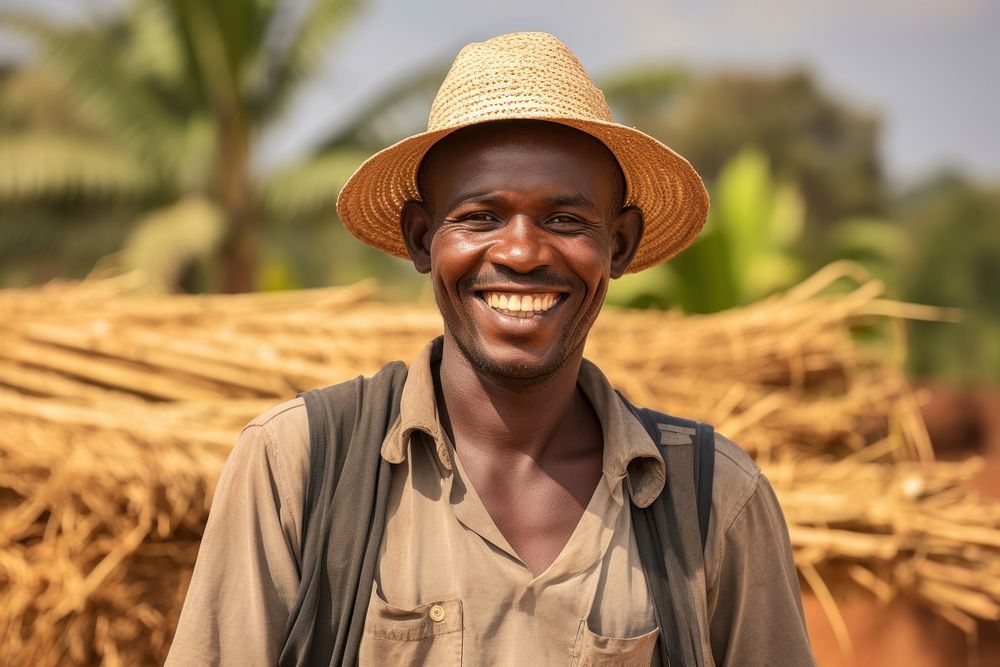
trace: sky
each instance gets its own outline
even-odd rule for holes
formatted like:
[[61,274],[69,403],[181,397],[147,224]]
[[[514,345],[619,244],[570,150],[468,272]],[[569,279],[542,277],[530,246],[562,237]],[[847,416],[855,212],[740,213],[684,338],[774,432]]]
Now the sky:
[[1000,0],[638,0],[578,0],[569,3],[540,0],[371,0],[332,50],[316,84],[299,99],[289,119],[264,140],[264,159],[281,162],[299,153],[383,87],[435,62],[449,63],[462,45],[511,31],[540,30],[555,34],[576,53],[596,80],[628,65],[660,61],[679,63],[705,71],[727,68],[774,71],[803,64],[815,73],[823,89],[851,105],[877,113],[883,120],[883,155],[893,180],[908,182],[946,166],[955,166],[987,181],[1000,178]]
[[[262,136],[261,163],[273,165],[292,160],[327,135],[381,89],[435,63],[448,64],[463,44],[511,31],[543,30],[564,40],[597,80],[630,65],[658,62],[676,63],[707,72],[727,68],[776,71],[795,66],[808,66],[826,91],[849,105],[876,113],[883,119],[882,151],[891,179],[905,184],[944,167],[957,167],[982,180],[1000,181],[1000,0],[574,0],[368,0],[343,35],[335,39],[317,78],[294,103],[287,117]],[[0,0],[0,8],[27,6],[57,14],[78,12],[82,6],[109,8],[125,4],[129,0]],[[0,33],[0,54],[18,48]]]

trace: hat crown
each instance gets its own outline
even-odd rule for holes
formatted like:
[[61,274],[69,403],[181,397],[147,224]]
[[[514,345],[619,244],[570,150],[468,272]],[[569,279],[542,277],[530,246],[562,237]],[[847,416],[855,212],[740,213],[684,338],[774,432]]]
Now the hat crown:
[[543,118],[569,118],[613,122],[613,117],[603,94],[594,84],[578,59],[563,43],[549,33],[525,32],[502,35],[484,42],[469,44],[460,51],[432,104],[428,124],[428,132],[492,120]]

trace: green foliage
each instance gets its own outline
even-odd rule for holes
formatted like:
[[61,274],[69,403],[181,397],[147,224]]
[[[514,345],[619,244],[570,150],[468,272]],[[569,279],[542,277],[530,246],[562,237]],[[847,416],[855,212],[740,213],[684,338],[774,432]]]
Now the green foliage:
[[845,219],[839,222],[830,230],[826,261],[845,259],[850,260],[862,266],[873,277],[882,281],[894,296],[899,296],[899,271],[902,263],[910,252],[913,240],[906,230],[898,221],[886,218],[861,216]]
[[125,269],[146,273],[145,289],[152,292],[173,292],[180,283],[186,269],[194,262],[202,264],[208,263],[217,251],[225,232],[224,214],[213,202],[200,197],[190,196],[172,205],[157,209],[141,218],[132,230],[121,255],[121,262]]
[[792,284],[802,277],[805,268],[793,252],[802,235],[805,211],[801,196],[792,184],[774,178],[764,154],[757,149],[745,149],[731,159],[722,170],[717,181],[706,228],[694,244],[662,267],[618,280],[609,292],[610,301],[623,305],[678,305],[688,312],[712,312],[751,302]]
[[746,147],[755,146],[765,152],[775,173],[797,184],[806,203],[809,222],[821,229],[847,216],[875,214],[884,211],[885,187],[878,156],[878,123],[872,115],[843,104],[818,86],[813,77],[805,71],[770,74],[731,72],[695,78],[674,67],[660,66],[613,78],[605,92],[620,121],[642,128],[688,158],[708,182],[714,181],[730,158]]
[[321,154],[310,160],[279,169],[260,185],[260,195],[267,210],[275,216],[289,218],[305,215],[319,211],[330,211],[334,209],[338,193],[354,171],[370,154],[367,150],[345,147],[339,150],[332,150]]
[[54,132],[27,132],[17,136],[0,136],[0,198],[8,202],[27,201],[54,195],[58,196],[72,194],[134,196],[148,191],[152,184],[148,173],[131,153],[97,139],[70,135],[61,136]]
[[[134,211],[127,207],[102,207],[98,210],[82,206],[77,201],[69,200],[40,206],[12,206],[0,208],[0,285],[7,287],[27,287],[55,277],[84,277],[93,269],[96,263],[111,250],[122,247],[132,223]],[[70,223],[73,230],[72,234],[64,233]]]
[[[130,199],[139,226],[122,255],[143,263],[156,285],[174,284],[186,261],[210,252],[219,266],[217,288],[238,291],[252,289],[261,252],[258,245],[263,225],[296,215],[329,215],[338,189],[363,156],[336,143],[277,174],[254,171],[255,137],[281,115],[289,98],[319,62],[319,54],[357,6],[355,0],[319,0],[303,4],[304,13],[272,0],[136,0],[110,21],[71,26],[50,24],[23,13],[2,12],[5,25],[35,38],[43,57],[23,70],[5,73],[0,83],[0,203],[2,224],[11,224],[11,210],[43,212],[49,204],[75,197],[84,206],[108,206],[113,202]],[[150,229],[156,229],[157,243],[149,243]],[[180,214],[202,212],[189,219]],[[197,199],[204,207],[188,205]]]
[[914,302],[962,308],[964,316],[960,324],[918,322],[911,324],[911,371],[918,376],[936,375],[967,383],[1000,383],[1000,188],[977,186],[956,175],[943,175],[906,194],[899,204],[901,222],[914,244],[901,265],[901,288],[904,298]]
[[679,67],[671,67],[656,65],[634,68],[617,74],[602,83],[602,89],[617,119],[652,133],[663,130],[665,121],[675,113],[677,102],[695,86],[695,78],[686,70]]

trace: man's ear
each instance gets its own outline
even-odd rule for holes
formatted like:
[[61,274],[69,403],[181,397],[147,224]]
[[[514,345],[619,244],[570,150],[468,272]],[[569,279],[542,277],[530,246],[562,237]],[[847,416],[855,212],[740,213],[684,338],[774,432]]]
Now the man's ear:
[[430,272],[431,266],[430,254],[431,242],[433,235],[431,215],[426,205],[422,202],[411,199],[404,204],[400,217],[400,225],[404,241],[411,259],[417,271],[425,274]]
[[644,229],[644,221],[641,211],[632,205],[623,209],[615,218],[613,228],[614,232],[610,274],[612,278],[618,278],[622,276],[634,257],[642,237]]

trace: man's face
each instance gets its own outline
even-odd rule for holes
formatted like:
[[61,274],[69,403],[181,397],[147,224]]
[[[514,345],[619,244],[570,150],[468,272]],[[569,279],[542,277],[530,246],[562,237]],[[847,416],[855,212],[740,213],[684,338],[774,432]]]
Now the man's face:
[[[525,380],[544,380],[581,353],[587,335],[602,306],[610,277],[621,275],[633,255],[641,233],[641,216],[635,208],[622,210],[623,178],[614,157],[601,142],[572,128],[544,122],[517,122],[482,125],[456,132],[437,144],[425,159],[421,169],[421,188],[424,202],[408,204],[402,222],[417,268],[430,271],[436,299],[444,320],[446,337],[454,342],[477,370],[492,377]],[[419,256],[429,248],[429,267]],[[412,234],[413,224],[424,232]]]

